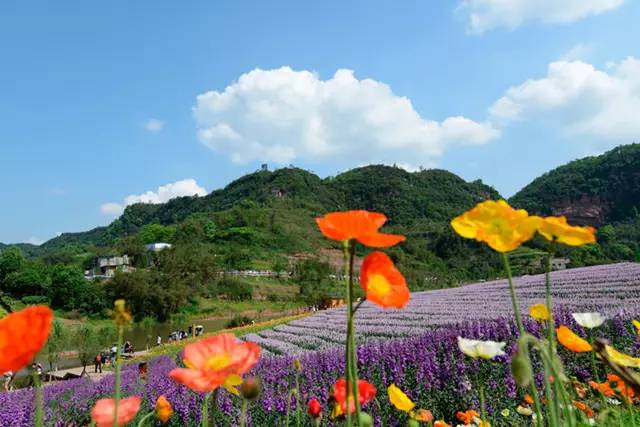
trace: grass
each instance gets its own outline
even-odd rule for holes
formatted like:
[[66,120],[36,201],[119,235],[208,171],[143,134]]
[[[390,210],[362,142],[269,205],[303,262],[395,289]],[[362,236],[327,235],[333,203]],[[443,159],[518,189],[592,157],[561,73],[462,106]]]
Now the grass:
[[303,302],[299,301],[269,301],[265,300],[233,301],[213,299],[203,299],[198,300],[199,306],[197,312],[190,316],[194,319],[212,317],[232,317],[236,315],[245,314],[252,318],[251,313],[255,313],[254,316],[260,316],[270,312],[274,314],[302,308],[307,305]]

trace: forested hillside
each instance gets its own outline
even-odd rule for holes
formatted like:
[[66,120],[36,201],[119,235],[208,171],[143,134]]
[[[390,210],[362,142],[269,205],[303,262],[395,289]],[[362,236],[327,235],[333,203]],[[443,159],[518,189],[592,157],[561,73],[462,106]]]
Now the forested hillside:
[[632,144],[618,147],[602,155],[576,160],[546,173],[533,181],[510,199],[512,204],[540,214],[566,215],[572,222],[600,226],[608,223],[624,221],[635,218],[640,211],[640,144]]
[[[501,198],[495,190],[479,181],[467,182],[450,172],[434,169],[410,173],[401,168],[377,165],[358,168],[324,179],[299,168],[286,168],[249,174],[203,197],[180,197],[163,204],[140,204],[129,206],[120,217],[107,226],[80,233],[66,233],[39,246],[23,244],[10,249],[0,245],[0,290],[11,297],[24,302],[47,301],[55,308],[99,315],[104,308],[99,301],[120,296],[139,303],[137,313],[165,318],[187,306],[197,311],[199,299],[217,296],[251,298],[252,291],[245,282],[220,277],[224,271],[257,269],[291,273],[291,282],[299,287],[299,298],[312,301],[337,289],[333,274],[340,274],[339,246],[321,237],[313,218],[334,210],[361,209],[383,212],[390,218],[385,230],[407,235],[407,241],[389,250],[413,290],[453,286],[463,282],[500,276],[502,271],[498,256],[482,245],[458,237],[448,224],[451,219],[483,200]],[[570,222],[598,225],[598,244],[584,246],[574,250],[563,248],[558,255],[570,257],[570,267],[640,259],[640,217],[638,213],[640,189],[640,144],[618,147],[604,155],[571,162],[538,178],[511,199],[512,204],[538,214],[568,215]],[[81,275],[97,255],[129,255],[136,274],[119,274],[104,285],[88,285]],[[543,239],[534,239],[513,258],[516,273],[534,272],[539,254],[535,249],[546,249]],[[174,247],[157,254],[146,252],[144,244],[167,241]]]

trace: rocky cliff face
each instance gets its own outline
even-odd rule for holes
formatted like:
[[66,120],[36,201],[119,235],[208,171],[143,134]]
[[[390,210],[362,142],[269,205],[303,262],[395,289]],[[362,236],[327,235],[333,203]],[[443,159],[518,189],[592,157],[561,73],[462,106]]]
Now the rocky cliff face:
[[566,216],[569,223],[580,225],[588,225],[597,227],[604,224],[608,215],[611,211],[611,204],[604,196],[598,195],[591,196],[589,195],[582,195],[579,199],[575,200],[564,199],[552,205],[552,214],[557,216],[562,215]]

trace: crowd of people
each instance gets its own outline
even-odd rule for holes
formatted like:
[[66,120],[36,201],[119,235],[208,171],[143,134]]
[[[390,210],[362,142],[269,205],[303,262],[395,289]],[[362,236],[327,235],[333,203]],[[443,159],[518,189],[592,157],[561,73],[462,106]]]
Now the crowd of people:
[[[193,336],[198,336],[202,335],[204,331],[204,327],[201,325],[189,325],[186,331],[184,330],[175,330],[168,334],[167,341],[168,342],[180,341]],[[162,345],[162,337],[158,334],[156,341],[156,345]]]
[[[117,345],[114,343],[110,349],[102,351],[97,354],[94,359],[94,373],[102,373],[102,367],[107,365],[111,366],[115,365],[117,354]],[[130,341],[126,341],[123,346],[121,352],[121,357],[133,357],[135,351],[133,346]]]

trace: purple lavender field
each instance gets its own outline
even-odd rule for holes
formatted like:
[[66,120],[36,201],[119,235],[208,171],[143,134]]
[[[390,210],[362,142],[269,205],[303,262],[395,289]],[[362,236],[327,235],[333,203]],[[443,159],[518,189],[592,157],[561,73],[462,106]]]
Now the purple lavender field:
[[[466,321],[486,321],[512,316],[507,280],[489,282],[472,284],[456,288],[413,293],[407,307],[403,310],[388,309],[384,310],[365,302],[356,314],[356,324],[359,344],[387,338],[416,336],[436,327],[455,324]],[[572,269],[551,273],[555,307],[568,312],[595,311],[611,317],[625,310],[640,307],[640,263],[621,263]],[[255,334],[245,335],[244,339],[258,342],[268,353],[293,355],[315,350],[324,350],[344,344],[345,330],[345,307],[323,311],[311,317],[298,320]],[[515,277],[518,296],[523,312],[531,305],[544,302],[544,275]]]
[[[386,386],[393,382],[406,392],[419,406],[430,409],[436,418],[454,419],[456,411],[478,406],[478,394],[473,385],[478,377],[484,382],[490,415],[509,408],[510,414],[500,425],[521,425],[515,408],[522,399],[510,371],[510,362],[516,347],[517,329],[510,315],[508,293],[504,280],[466,286],[454,289],[415,293],[406,311],[389,310],[383,311],[365,303],[358,313],[359,340],[358,361],[361,377],[378,387],[378,404],[369,405],[367,410],[374,418],[374,425],[398,426],[407,424],[384,396]],[[263,395],[249,407],[249,426],[280,425],[286,412],[288,391],[294,382],[293,359],[298,356],[303,366],[300,380],[303,402],[311,398],[319,399],[326,411],[331,386],[344,372],[343,327],[344,309],[334,309],[257,334],[246,335],[242,339],[255,341],[265,348],[265,355],[250,373],[263,379]],[[598,310],[610,318],[594,332],[596,337],[608,338],[617,349],[632,354],[640,352],[640,341],[630,321],[640,315],[640,264],[625,263],[613,265],[576,269],[553,274],[557,324],[565,324],[584,337],[586,333],[571,317],[571,311]],[[199,425],[203,396],[171,380],[167,374],[180,363],[179,358],[173,355],[159,357],[150,361],[148,379],[139,378],[135,363],[123,368],[123,396],[136,395],[143,397],[144,410],[140,411],[137,422],[144,412],[152,410],[155,399],[162,393],[173,403],[176,414],[169,423],[170,427]],[[114,376],[108,376],[97,383],[82,379],[57,383],[44,388],[45,425],[53,427],[80,426],[89,424],[89,411],[97,399],[111,395],[114,385]],[[0,394],[0,426],[19,427],[33,425],[34,389],[23,389],[10,393]],[[482,364],[463,355],[457,348],[457,336],[506,342],[506,355],[500,356],[491,364]],[[542,300],[544,284],[542,275],[516,279],[523,309]],[[581,381],[592,379],[588,369],[589,355],[560,350],[567,373]],[[219,412],[214,425],[237,425],[239,401],[223,390],[218,397]],[[543,332],[539,323],[525,317],[525,328],[539,337]],[[538,365],[536,381],[540,387],[543,379]]]

